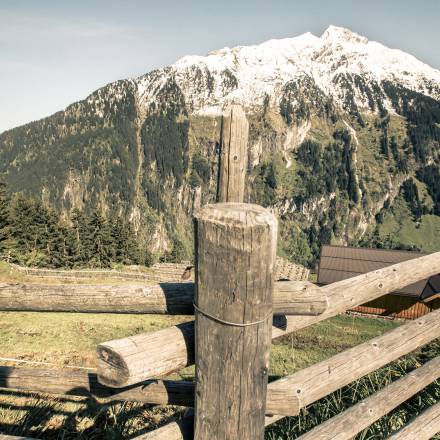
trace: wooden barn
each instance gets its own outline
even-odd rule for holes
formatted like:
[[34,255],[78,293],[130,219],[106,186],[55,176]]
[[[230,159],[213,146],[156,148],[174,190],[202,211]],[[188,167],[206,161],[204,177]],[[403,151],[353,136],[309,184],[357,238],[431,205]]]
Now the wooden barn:
[[[352,277],[404,261],[426,255],[426,253],[406,251],[332,246],[327,245],[322,248],[318,272],[318,284],[324,285]],[[410,285],[404,288],[353,309],[355,312],[407,319],[414,319],[440,308],[440,274]]]

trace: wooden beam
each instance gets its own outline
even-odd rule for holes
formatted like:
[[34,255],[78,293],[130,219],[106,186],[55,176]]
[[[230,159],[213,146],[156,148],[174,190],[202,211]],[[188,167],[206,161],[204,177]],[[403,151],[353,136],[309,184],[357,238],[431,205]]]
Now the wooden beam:
[[[337,440],[350,439],[384,415],[440,377],[440,358],[437,357],[400,379],[389,385],[375,394],[322,424],[302,436],[297,440]],[[440,431],[440,402],[427,409],[406,426],[391,436],[387,440],[428,440]],[[183,426],[192,427],[192,420],[187,418],[184,425],[180,425],[179,422],[173,421],[159,429],[143,435],[142,440],[187,440]],[[265,426],[268,426],[282,419],[281,415],[265,418]]]
[[[59,369],[48,369],[13,367],[0,367],[0,388],[48,394],[65,395],[127,401],[134,401],[158,405],[173,405],[189,407],[194,407],[194,397],[195,383],[188,381],[152,380],[142,382],[136,385],[123,388],[110,388],[103,385],[99,382],[95,373],[89,373]],[[268,390],[266,410],[269,414],[297,415],[299,411],[299,402],[294,390],[272,391]]]
[[[437,357],[392,383],[361,402],[321,424],[305,434],[299,437],[298,440],[350,440],[363,430],[440,377],[440,358]],[[418,435],[406,438],[413,440],[428,439],[432,437],[422,437]],[[437,414],[436,426],[440,429],[440,413]]]
[[[98,346],[98,374],[103,383],[111,386],[113,378],[115,386],[123,386],[132,381],[140,381],[168,374],[194,363],[194,323],[191,321],[187,323],[150,333],[103,343]],[[315,316],[281,316],[275,317],[272,329],[272,339],[276,338],[311,325],[396,290],[436,274],[440,273],[440,252],[438,252],[394,265],[329,285],[321,288],[328,300],[328,307],[323,313]],[[114,377],[109,380],[101,372],[100,364],[111,362],[115,371]],[[149,353],[148,364],[142,356],[145,352]]]
[[243,202],[244,198],[247,163],[247,150],[249,126],[245,113],[240,105],[232,105],[225,110],[222,117],[221,139],[219,173],[218,191],[217,198],[217,202]]
[[271,384],[271,388],[281,390],[292,387],[295,389],[300,400],[300,406],[303,407],[317,400],[367,374],[432,341],[440,336],[440,309],[439,309],[364,343],[336,355],[328,359],[297,372],[287,377],[277,380]]
[[28,437],[16,436],[7,435],[3,434],[0,433],[0,440],[36,440],[38,439]]
[[317,316],[298,316],[275,319],[274,327],[272,335],[274,339],[299,329],[304,328],[353,308],[424,279],[440,273],[440,252],[437,252],[393,265],[321,287],[328,299],[329,305],[325,312]]
[[435,436],[436,434],[440,432],[440,403],[437,403],[426,409],[404,427],[388,438],[388,440],[429,440]]
[[66,284],[57,285],[22,283],[0,283],[0,310],[5,311],[73,312],[100,313],[124,313],[143,314],[147,313],[162,314],[189,314],[193,313],[192,305],[194,297],[194,283],[165,283],[149,286],[144,284],[106,285]]
[[152,380],[143,382],[135,386],[120,388],[109,388],[99,383],[95,373],[87,373],[75,371],[68,371],[61,369],[47,369],[8,367],[2,366],[0,370],[0,388],[61,395],[68,395],[127,401],[135,401],[152,404],[163,405],[168,404],[173,405],[186,406],[193,403],[194,383],[187,381]]
[[[193,414],[187,417],[180,420],[174,420],[168,423],[157,429],[144,434],[133,439],[134,440],[193,440],[193,431],[194,421]],[[266,427],[270,422],[271,418],[266,417],[265,422]]]
[[[423,317],[404,325],[378,337],[350,349],[284,378],[268,383],[268,395],[276,390],[280,391],[288,391],[299,396],[297,406],[302,408],[326,396],[330,393],[374,371],[424,345],[434,340],[440,336],[440,309]],[[167,429],[162,432],[173,432],[172,440],[183,440],[182,435],[178,435],[178,427],[172,421]],[[265,417],[265,425],[268,426],[283,419],[284,415],[274,415]],[[167,436],[159,437],[153,438],[168,440]],[[151,437],[144,437],[147,440]]]
[[141,435],[134,438],[131,440],[194,440],[194,417],[193,412],[187,416],[179,420],[174,420],[168,423],[157,429]]
[[278,228],[277,220],[269,211],[257,205],[238,203],[225,203],[205,206],[195,215],[196,269],[196,285],[195,298],[196,308],[195,323],[196,357],[195,423],[194,440],[219,439],[233,439],[250,440],[263,439],[273,310],[273,294]]
[[274,314],[279,315],[302,316],[306,315],[315,316],[322,314],[328,309],[328,301],[327,297],[322,289],[313,283],[306,281],[279,281],[274,283],[273,303]]
[[[194,315],[194,283],[165,283],[149,286],[141,284],[111,285],[100,285],[64,284],[60,285],[20,283],[0,283],[0,311],[72,312],[91,313],[170,314]],[[328,304],[327,299],[319,287],[312,283],[305,281],[282,281],[275,283],[274,300],[274,313],[282,315],[315,314],[323,313],[326,309]]]

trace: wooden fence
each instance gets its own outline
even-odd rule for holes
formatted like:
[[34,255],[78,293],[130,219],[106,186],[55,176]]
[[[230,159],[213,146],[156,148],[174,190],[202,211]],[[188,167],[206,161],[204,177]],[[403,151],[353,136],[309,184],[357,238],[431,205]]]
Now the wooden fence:
[[[223,116],[219,203],[205,206],[195,215],[195,283],[164,283],[153,286],[64,286],[61,290],[58,286],[0,283],[0,310],[194,314],[194,320],[158,331],[101,343],[97,346],[98,368],[97,374],[61,370],[0,367],[0,388],[136,401],[164,405],[177,405],[189,408],[184,417],[136,438],[146,440],[246,440],[263,439],[265,427],[285,417],[298,415],[302,408],[432,341],[440,336],[440,309],[364,343],[286,377],[268,383],[268,367],[271,340],[331,317],[440,272],[440,253],[431,254],[319,288],[306,281],[283,282],[276,280],[277,221],[271,213],[256,205],[244,204],[247,133],[247,120],[241,108],[234,106]],[[440,377],[440,357],[432,360],[359,403],[300,437],[304,440],[321,439],[348,440],[403,402]],[[437,403],[391,437],[395,439],[428,439],[440,430],[440,407]],[[165,380],[168,374],[194,363],[196,367],[195,382]]]

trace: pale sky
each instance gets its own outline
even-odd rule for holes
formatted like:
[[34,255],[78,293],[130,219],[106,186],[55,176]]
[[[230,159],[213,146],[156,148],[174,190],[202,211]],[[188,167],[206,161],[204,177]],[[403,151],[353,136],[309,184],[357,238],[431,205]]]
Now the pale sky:
[[255,44],[274,38],[293,37],[309,31],[319,36],[331,24],[343,26],[388,46],[406,51],[436,68],[440,68],[440,0],[233,0],[214,1],[210,0],[177,1],[173,0],[71,0],[0,0],[0,132],[5,130],[49,115],[85,97],[96,89],[114,80],[141,75],[153,69],[173,63],[182,56],[193,54],[204,55],[213,50],[228,46]]

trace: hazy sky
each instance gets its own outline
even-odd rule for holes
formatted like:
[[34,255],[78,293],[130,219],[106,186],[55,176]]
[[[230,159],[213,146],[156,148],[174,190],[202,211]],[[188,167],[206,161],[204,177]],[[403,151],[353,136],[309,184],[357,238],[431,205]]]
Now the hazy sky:
[[440,68],[440,0],[249,0],[219,1],[205,0],[181,1],[167,0],[144,1],[138,0],[0,0],[0,131],[49,115],[86,96],[97,88],[118,79],[140,75],[152,69],[172,63],[183,55],[194,54],[204,55],[211,50],[227,46],[256,44],[272,38],[292,37],[308,31],[320,35],[331,24],[347,27],[374,40],[409,52],[436,68]]

